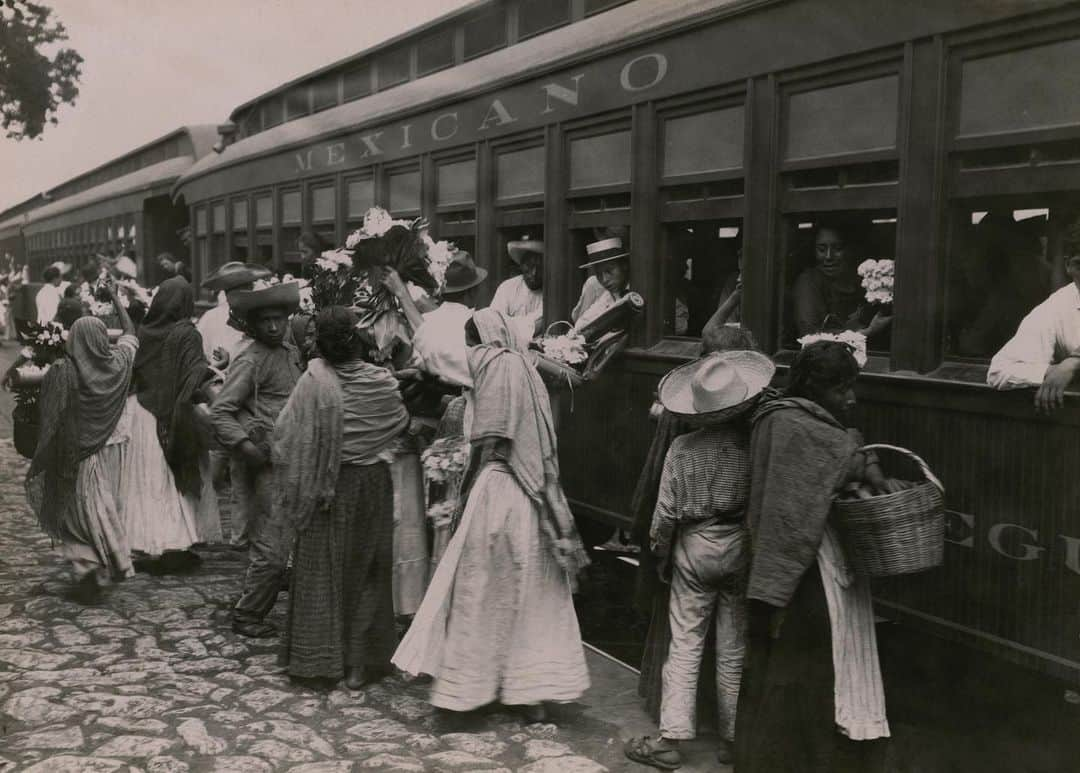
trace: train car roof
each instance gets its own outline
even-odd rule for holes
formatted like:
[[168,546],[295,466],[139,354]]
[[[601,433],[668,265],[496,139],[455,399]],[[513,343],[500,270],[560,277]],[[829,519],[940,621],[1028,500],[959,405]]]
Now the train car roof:
[[89,176],[150,149],[180,134],[186,134],[191,144],[191,152],[148,165],[95,186],[51,201],[43,197],[41,205],[0,222],[0,231],[17,226],[33,229],[34,224],[93,204],[120,196],[151,191],[168,192],[174,182],[200,158],[208,154],[217,138],[216,127],[212,125],[192,125],[176,129],[116,158],[50,188],[45,195],[57,191],[66,185]]
[[683,0],[669,3],[636,2],[623,5],[597,15],[399,86],[295,120],[284,123],[233,143],[220,152],[206,156],[183,175],[174,188],[174,196],[179,195],[187,182],[243,162],[350,130],[356,127],[480,93],[526,78],[531,78],[594,56],[605,50],[613,50],[700,21],[703,17],[740,12],[785,0]]

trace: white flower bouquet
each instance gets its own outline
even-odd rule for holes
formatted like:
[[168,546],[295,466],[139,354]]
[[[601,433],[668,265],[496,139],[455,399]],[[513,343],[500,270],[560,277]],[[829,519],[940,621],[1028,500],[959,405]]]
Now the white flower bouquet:
[[436,439],[421,455],[421,459],[426,480],[430,483],[446,483],[455,477],[463,473],[468,463],[470,454],[470,445],[466,439],[455,436]]
[[862,262],[858,267],[857,271],[861,279],[861,284],[865,291],[866,300],[872,304],[891,305],[893,301],[894,275],[895,265],[893,260],[887,259],[869,259]]
[[588,353],[585,347],[585,338],[573,331],[564,334],[558,335],[547,335],[540,338],[538,342],[543,355],[548,358],[572,367],[576,367],[585,363],[588,358]]
[[798,339],[798,343],[803,347],[819,341],[833,341],[845,344],[849,347],[860,369],[866,365],[867,357],[866,335],[853,331],[844,331],[839,333],[820,333],[807,335]]

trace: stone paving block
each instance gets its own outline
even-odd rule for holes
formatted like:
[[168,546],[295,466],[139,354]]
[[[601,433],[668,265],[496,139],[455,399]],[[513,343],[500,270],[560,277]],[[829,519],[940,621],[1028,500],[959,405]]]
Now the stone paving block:
[[167,739],[133,735],[122,735],[108,741],[94,751],[94,756],[126,758],[144,758],[155,757],[172,748],[177,742],[173,739]]
[[122,760],[98,758],[74,755],[55,755],[42,760],[24,769],[23,773],[112,773],[126,767],[126,763]]

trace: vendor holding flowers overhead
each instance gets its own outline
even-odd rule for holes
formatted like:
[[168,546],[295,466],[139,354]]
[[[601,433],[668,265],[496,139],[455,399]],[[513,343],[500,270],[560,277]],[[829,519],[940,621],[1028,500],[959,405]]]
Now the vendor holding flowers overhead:
[[822,223],[817,228],[814,240],[815,264],[803,271],[796,280],[792,292],[794,311],[793,318],[797,337],[822,332],[856,331],[870,339],[887,330],[891,322],[891,312],[887,306],[877,306],[865,296],[867,291],[860,279],[843,231],[834,225]]
[[580,330],[596,319],[611,307],[629,291],[629,255],[620,237],[610,237],[586,245],[587,261],[579,268],[590,268],[594,272],[583,285],[580,297],[571,314],[576,329]]

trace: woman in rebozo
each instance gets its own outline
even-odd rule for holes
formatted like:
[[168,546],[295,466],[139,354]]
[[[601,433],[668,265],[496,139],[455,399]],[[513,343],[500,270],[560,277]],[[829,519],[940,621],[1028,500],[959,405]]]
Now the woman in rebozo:
[[126,578],[134,574],[120,509],[120,470],[129,435],[125,406],[138,344],[133,325],[110,285],[109,290],[123,333],[115,347],[110,345],[105,323],[96,317],[83,317],[73,322],[66,345],[67,357],[53,364],[43,380],[40,401],[41,425],[37,447],[26,481],[27,498],[44,531],[60,544],[60,553],[71,562],[77,579],[76,599],[91,602],[108,580]]
[[437,708],[466,712],[497,700],[505,705],[525,707],[530,721],[544,718],[544,703],[576,700],[588,688],[589,680],[571,593],[577,574],[588,563],[560,484],[556,442],[548,394],[540,376],[521,351],[511,350],[515,338],[505,315],[487,308],[476,313],[466,326],[474,409],[469,437],[474,449],[463,489],[464,511],[411,628],[394,656],[394,664],[409,673],[434,675],[430,699]]
[[219,509],[209,467],[209,453],[195,422],[195,402],[206,401],[202,391],[213,375],[204,354],[201,336],[193,324],[194,290],[183,277],[176,276],[159,285],[139,334],[140,349],[135,361],[133,393],[128,402],[132,418],[132,440],[123,464],[124,510],[130,548],[156,558],[169,551],[186,551],[192,544],[221,540]]
[[319,357],[311,360],[277,420],[273,438],[274,506],[283,518],[292,519],[300,536],[295,549],[284,650],[285,666],[292,677],[338,681],[344,676],[348,687],[355,690],[386,673],[397,641],[392,594],[394,497],[389,463],[393,443],[410,422],[394,376],[386,369],[362,360],[364,348],[355,313],[338,305],[320,311],[315,321]]

